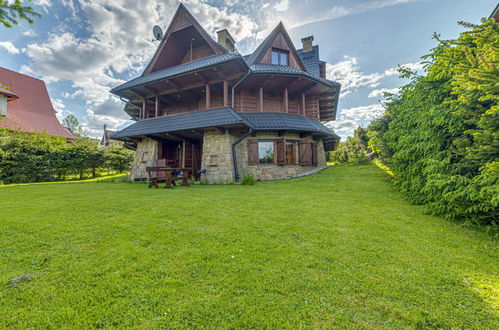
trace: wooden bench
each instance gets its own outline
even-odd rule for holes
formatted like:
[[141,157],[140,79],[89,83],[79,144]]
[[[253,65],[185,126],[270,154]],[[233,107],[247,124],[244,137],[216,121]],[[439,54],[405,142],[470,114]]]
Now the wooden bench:
[[[163,166],[149,166],[145,168],[148,174],[149,182],[149,188],[154,187],[159,189],[158,182],[165,182],[165,188],[173,189],[176,181],[180,179],[182,180],[182,186],[190,186],[188,180],[191,175],[191,169],[187,168],[175,168]],[[178,178],[177,174],[181,171],[182,176]]]

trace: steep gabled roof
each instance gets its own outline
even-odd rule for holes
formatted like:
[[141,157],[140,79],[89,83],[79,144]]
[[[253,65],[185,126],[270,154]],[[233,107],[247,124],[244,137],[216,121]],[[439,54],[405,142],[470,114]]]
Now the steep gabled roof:
[[242,56],[236,53],[226,53],[222,54],[219,54],[196,60],[179,65],[171,67],[145,75],[138,77],[127,82],[112,89],[111,92],[115,94],[120,91],[126,89],[152,83],[163,80],[174,78],[174,77],[201,70],[217,65],[234,61],[239,59],[244,63]]
[[282,22],[280,22],[269,35],[264,40],[256,49],[253,53],[248,56],[247,62],[250,66],[256,63],[264,56],[266,52],[271,46],[274,41],[279,34],[282,34],[288,46],[294,54],[299,64],[304,71],[307,71],[300,57],[297,52],[297,51]]
[[163,55],[163,50],[169,38],[173,32],[192,26],[201,36],[208,45],[212,48],[214,52],[218,54],[227,52],[227,50],[221,45],[210,37],[206,31],[192,15],[184,5],[181,2],[174,15],[172,20],[161,41],[154,55],[149,63],[146,67],[143,74],[149,74],[156,63],[159,57]]
[[0,85],[6,86],[12,89],[6,91],[13,94],[18,98],[9,101],[7,107],[7,113],[6,117],[0,119],[0,127],[4,128],[17,129],[29,132],[44,132],[51,136],[60,136],[69,139],[74,139],[74,136],[61,125],[57,118],[54,110],[44,82],[41,80],[0,67]]

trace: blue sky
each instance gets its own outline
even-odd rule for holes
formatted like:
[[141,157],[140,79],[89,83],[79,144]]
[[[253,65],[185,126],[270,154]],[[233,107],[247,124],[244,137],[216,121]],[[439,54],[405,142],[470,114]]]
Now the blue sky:
[[[350,135],[357,125],[366,125],[382,111],[383,91],[394,91],[405,82],[397,76],[396,67],[401,64],[416,70],[421,70],[420,59],[436,43],[431,39],[433,32],[441,33],[443,38],[455,38],[463,30],[456,21],[479,23],[480,18],[488,16],[496,4],[494,0],[254,0],[185,0],[184,4],[213,37],[218,29],[227,28],[236,39],[239,51],[244,54],[251,52],[279,21],[283,21],[296,47],[301,48],[301,37],[314,35],[314,43],[320,46],[321,59],[328,63],[327,70],[328,78],[339,81],[343,85],[337,120],[329,124],[343,137]],[[122,128],[130,123],[128,116],[123,112],[123,104],[108,92],[110,88],[138,75],[151,57],[157,45],[152,39],[152,27],[157,24],[166,29],[180,1],[174,0],[34,0],[33,4],[43,16],[32,25],[23,23],[13,29],[0,28],[0,66],[44,79],[60,119],[73,112],[91,136],[100,136],[104,123],[113,128]]]

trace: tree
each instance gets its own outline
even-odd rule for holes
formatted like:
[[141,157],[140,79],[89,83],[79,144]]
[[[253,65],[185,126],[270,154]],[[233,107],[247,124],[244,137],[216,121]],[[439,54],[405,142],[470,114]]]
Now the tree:
[[440,40],[439,35],[434,36],[438,43],[424,59],[426,63],[426,76],[421,76],[405,71],[402,76],[410,78],[411,82],[403,87],[398,95],[391,97],[386,104],[387,110],[384,116],[370,125],[368,134],[371,138],[369,142],[395,174],[395,182],[401,192],[413,203],[425,205],[430,213],[442,215],[447,218],[482,224],[497,226],[499,219],[499,91],[497,84],[499,73],[499,25],[492,18],[480,25],[462,24],[468,29],[455,40]]
[[[37,12],[30,6],[25,6],[21,0],[7,1],[9,0],[0,0],[0,21],[5,27],[10,28],[14,25],[18,25],[19,23],[18,19],[26,20],[28,23],[33,24],[34,22],[33,18],[42,16]],[[28,0],[26,1],[32,1]]]
[[74,135],[81,136],[83,132],[78,120],[75,115],[71,114],[63,118],[62,125],[70,130]]

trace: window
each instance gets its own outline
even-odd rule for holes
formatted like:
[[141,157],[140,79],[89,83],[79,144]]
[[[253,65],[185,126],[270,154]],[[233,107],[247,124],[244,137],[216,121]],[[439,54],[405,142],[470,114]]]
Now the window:
[[258,155],[259,163],[262,164],[270,164],[274,163],[274,142],[266,141],[259,141],[258,144]]
[[0,95],[0,116],[6,116],[7,114],[7,98]]
[[284,50],[272,49],[272,64],[284,65],[288,65],[288,52]]
[[297,156],[297,143],[294,141],[286,141],[285,146],[285,153],[286,157],[285,162],[288,165],[295,165],[298,157]]

